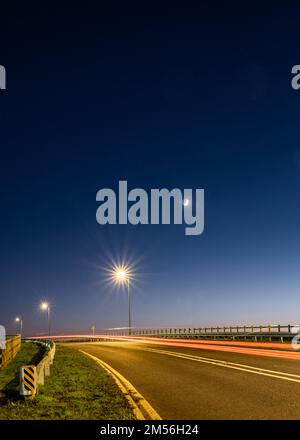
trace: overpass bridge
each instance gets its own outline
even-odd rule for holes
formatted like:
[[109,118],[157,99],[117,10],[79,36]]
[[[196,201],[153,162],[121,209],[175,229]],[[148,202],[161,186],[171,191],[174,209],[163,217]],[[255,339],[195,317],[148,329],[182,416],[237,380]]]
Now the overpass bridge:
[[[256,342],[266,342],[290,343],[300,331],[300,325],[294,325],[290,324],[284,325],[279,324],[277,325],[253,325],[206,327],[193,327],[144,328],[111,328],[102,330],[98,333],[69,333],[52,335],[51,338],[65,340],[80,339],[84,340],[110,339],[111,337],[154,338],[159,338],[187,340],[233,341]],[[35,338],[40,336],[34,336]]]

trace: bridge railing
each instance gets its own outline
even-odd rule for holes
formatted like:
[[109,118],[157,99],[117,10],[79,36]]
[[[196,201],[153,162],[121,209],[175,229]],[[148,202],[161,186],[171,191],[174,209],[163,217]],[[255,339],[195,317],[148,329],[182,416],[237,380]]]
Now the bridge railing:
[[[283,342],[291,340],[299,330],[299,325],[293,325],[289,324],[285,325],[277,324],[279,325],[250,325],[234,326],[200,327],[193,327],[188,328],[184,327],[136,329],[131,329],[130,336],[141,336],[173,338],[209,339],[238,340],[271,341],[278,341]],[[114,332],[114,334],[124,335],[128,335],[130,331]]]

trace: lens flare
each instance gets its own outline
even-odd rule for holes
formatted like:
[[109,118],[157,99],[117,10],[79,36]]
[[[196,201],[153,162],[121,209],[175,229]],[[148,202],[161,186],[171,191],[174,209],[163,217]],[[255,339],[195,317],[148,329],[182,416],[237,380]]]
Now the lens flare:
[[130,266],[122,265],[113,265],[108,271],[110,280],[115,284],[119,284],[131,281],[132,276],[133,278],[132,270]]

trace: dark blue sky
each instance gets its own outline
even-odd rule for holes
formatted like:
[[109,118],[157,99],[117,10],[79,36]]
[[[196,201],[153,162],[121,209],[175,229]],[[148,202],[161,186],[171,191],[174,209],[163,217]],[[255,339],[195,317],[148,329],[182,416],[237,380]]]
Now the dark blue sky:
[[[7,91],[0,91],[1,166],[0,173],[1,214],[0,221],[0,321],[11,332],[15,329],[13,318],[22,314],[26,333],[46,331],[46,321],[38,306],[41,299],[48,299],[53,306],[53,331],[85,331],[94,323],[98,328],[127,325],[126,294],[104,282],[104,267],[112,259],[124,258],[136,263],[137,277],[133,292],[133,326],[193,326],[254,323],[299,323],[300,295],[299,257],[300,253],[300,132],[299,128],[300,92],[291,88],[291,67],[300,63],[298,26],[299,8],[292,4],[273,7],[272,12],[254,5],[251,11],[234,5],[212,9],[207,6],[178,7],[174,2],[163,2],[157,7],[113,7],[105,9],[87,2],[84,9],[53,9],[52,5],[39,10],[4,10],[1,17],[0,62],[7,69]],[[131,188],[205,188],[205,232],[200,236],[186,237],[182,226],[99,226],[96,222],[96,192],[103,187],[115,188],[123,178]]]

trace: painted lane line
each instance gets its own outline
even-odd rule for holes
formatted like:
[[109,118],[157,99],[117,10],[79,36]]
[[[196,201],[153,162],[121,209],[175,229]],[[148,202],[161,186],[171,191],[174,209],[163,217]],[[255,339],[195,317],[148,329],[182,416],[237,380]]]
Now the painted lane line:
[[[145,420],[145,418],[132,396],[131,393],[128,388],[127,389],[119,379],[114,373],[109,366],[102,361],[96,357],[93,356],[88,353],[81,350],[80,351],[86,355],[90,357],[100,365],[115,381],[117,385],[128,401],[132,409],[135,416],[138,420]],[[131,389],[130,389],[131,392],[133,390]]]
[[[280,372],[276,370],[274,370],[264,369],[260,367],[256,367],[244,364],[229,362],[230,361],[225,361],[212,358],[208,358],[184,353],[178,353],[179,354],[189,358],[192,358],[196,360],[200,359],[203,360],[207,360],[212,361],[219,364],[233,365],[234,366],[250,369],[261,372],[261,371],[270,373],[275,374],[279,374],[284,376],[293,377],[300,379],[300,375],[298,375],[290,373]],[[166,353],[175,353],[177,354],[177,352],[162,350],[148,349],[152,351],[158,352],[162,351]]]
[[82,353],[91,358],[104,368],[113,378],[120,389],[130,404],[137,419],[140,420],[162,420],[158,413],[154,409],[146,399],[137,390],[129,381],[116,370],[108,364],[102,360],[82,350],[80,350]]
[[259,375],[267,376],[279,379],[300,383],[300,375],[291,374],[274,370],[269,370],[242,364],[233,363],[225,361],[207,358],[190,355],[180,354],[175,352],[162,350],[148,349],[140,349],[146,351],[162,354],[203,363],[219,366],[226,368],[234,369],[251,373]]

